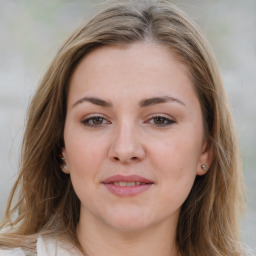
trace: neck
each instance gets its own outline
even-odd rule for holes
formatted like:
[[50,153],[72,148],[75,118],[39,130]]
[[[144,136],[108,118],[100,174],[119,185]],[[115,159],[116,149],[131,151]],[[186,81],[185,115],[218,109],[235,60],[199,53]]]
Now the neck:
[[77,228],[77,236],[82,247],[88,256],[103,256],[107,255],[116,256],[139,256],[143,255],[152,256],[177,256],[179,255],[176,243],[176,226],[172,226],[171,223],[166,223],[166,222],[155,225],[148,228],[132,231],[117,230],[110,227],[103,223],[100,224],[89,218],[85,219],[81,218]]

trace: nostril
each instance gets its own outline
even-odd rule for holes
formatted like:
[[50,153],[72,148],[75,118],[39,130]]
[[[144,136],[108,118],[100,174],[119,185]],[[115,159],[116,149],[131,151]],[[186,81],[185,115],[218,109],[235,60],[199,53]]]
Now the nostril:
[[[137,161],[138,159],[138,157],[132,157],[131,156],[130,161]],[[122,160],[118,157],[113,157],[113,160],[115,161],[119,161]]]

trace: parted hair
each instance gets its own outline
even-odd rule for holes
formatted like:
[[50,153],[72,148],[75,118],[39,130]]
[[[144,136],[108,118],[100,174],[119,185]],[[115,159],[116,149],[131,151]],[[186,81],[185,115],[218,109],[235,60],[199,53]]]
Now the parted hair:
[[97,48],[107,46],[128,46],[137,42],[149,41],[166,47],[178,61],[185,64],[201,105],[203,116],[205,134],[211,143],[213,151],[213,161],[207,173],[202,176],[197,176],[191,191],[188,197],[182,206],[178,222],[176,241],[182,256],[239,256],[243,255],[239,239],[238,224],[238,219],[244,204],[244,196],[243,179],[236,131],[230,107],[223,85],[214,55],[206,39],[191,19],[180,9],[168,1],[152,1],[148,0],[128,1],[112,1],[112,2],[88,22],[84,24],[68,38],[56,55],[42,79],[29,107],[21,153],[19,175],[11,193],[4,218],[1,225],[0,247],[21,247],[25,249],[32,249],[38,233],[50,236],[66,237],[79,248],[79,244],[76,234],[76,227],[79,220],[80,208],[80,202],[74,191],[69,175],[63,173],[60,167],[61,163],[59,155],[64,144],[63,135],[65,121],[68,89],[71,77],[75,69],[82,59],[91,51]]

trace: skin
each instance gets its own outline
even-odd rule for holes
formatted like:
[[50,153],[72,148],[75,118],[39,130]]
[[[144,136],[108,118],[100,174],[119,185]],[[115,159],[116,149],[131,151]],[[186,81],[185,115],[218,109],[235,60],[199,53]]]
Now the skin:
[[[77,229],[77,233],[80,243],[90,256],[117,255],[160,255],[165,256],[178,255],[175,240],[176,227],[181,206],[187,197],[193,185],[196,175],[202,175],[206,172],[200,167],[204,163],[208,169],[211,162],[211,148],[208,142],[204,137],[202,114],[199,101],[187,73],[186,67],[177,61],[167,49],[154,43],[141,42],[125,47],[110,46],[97,49],[87,55],[77,67],[72,77],[68,94],[67,113],[64,134],[65,147],[63,151],[68,166],[62,170],[70,175],[75,191],[81,202],[80,220]],[[139,175],[153,181],[153,185],[147,190],[135,196],[125,197],[118,196],[110,192],[101,182],[105,179],[115,174],[130,175]],[[176,99],[141,107],[139,103],[144,99],[169,96]],[[109,102],[112,106],[100,106],[86,100],[82,97],[94,97]]]

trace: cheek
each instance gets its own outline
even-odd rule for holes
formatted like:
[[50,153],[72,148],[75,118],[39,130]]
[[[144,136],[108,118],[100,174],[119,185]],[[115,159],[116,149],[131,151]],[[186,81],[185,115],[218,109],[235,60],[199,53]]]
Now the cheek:
[[104,143],[100,140],[95,139],[90,136],[85,136],[85,134],[77,132],[76,134],[69,135],[68,130],[66,134],[67,141],[66,139],[65,143],[68,160],[70,169],[70,173],[73,178],[84,180],[89,176],[95,176],[101,165],[104,160],[106,150]]
[[151,152],[152,158],[154,163],[154,167],[160,174],[161,178],[160,182],[162,182],[165,193],[167,197],[171,196],[176,195],[174,200],[184,200],[187,196],[193,185],[196,175],[196,170],[199,157],[200,146],[197,140],[190,136],[186,136],[181,133],[175,136],[164,143],[159,143],[154,145],[154,152],[156,153]]
[[199,159],[200,146],[198,142],[194,139],[189,139],[190,136],[184,136],[182,133],[180,136],[178,135],[173,136],[173,138],[166,139],[165,142],[154,143],[154,147],[152,147],[151,155],[154,157],[154,161],[158,164],[163,166],[166,171],[171,170],[175,173],[180,176],[189,169],[190,170],[195,170],[197,166],[197,163]]
[[71,142],[71,140],[67,141],[66,146],[67,154],[69,163],[69,167],[70,177],[75,191],[78,197],[82,202],[90,200],[90,196],[96,191],[96,185],[97,177],[102,160],[102,148],[98,147],[97,143],[90,143],[90,138],[80,138],[74,138]]

